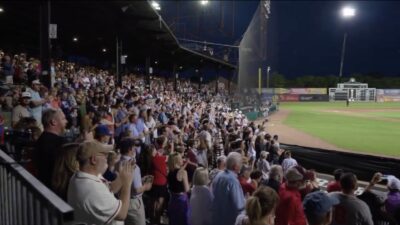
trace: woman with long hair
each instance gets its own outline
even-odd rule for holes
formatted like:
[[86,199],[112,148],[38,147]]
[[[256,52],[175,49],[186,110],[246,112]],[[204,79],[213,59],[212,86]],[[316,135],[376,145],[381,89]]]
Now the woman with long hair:
[[279,197],[277,193],[272,189],[268,187],[262,186],[254,192],[252,196],[247,199],[246,204],[246,214],[242,214],[237,217],[235,225],[273,225],[275,218],[275,211],[277,206],[279,202]]
[[187,164],[183,160],[181,154],[177,152],[175,152],[169,155],[168,162],[168,166],[169,172],[167,177],[168,183],[168,187],[170,194],[170,198],[168,206],[169,223],[176,225],[189,225],[189,201],[187,193],[188,193],[190,189],[187,172],[185,169]]
[[59,196],[66,201],[67,200],[67,196],[68,184],[71,177],[79,168],[78,160],[77,162],[76,158],[76,154],[79,147],[79,143],[69,143],[62,146],[60,153],[56,159],[53,174],[52,181],[52,185],[51,189]]

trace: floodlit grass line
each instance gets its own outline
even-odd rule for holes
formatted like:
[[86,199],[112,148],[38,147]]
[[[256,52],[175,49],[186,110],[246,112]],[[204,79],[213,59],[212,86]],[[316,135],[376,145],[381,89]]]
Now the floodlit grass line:
[[[310,134],[332,144],[342,148],[356,151],[372,153],[384,155],[396,156],[400,156],[400,149],[395,146],[400,146],[400,132],[399,123],[395,123],[386,121],[374,120],[370,118],[366,118],[343,115],[334,113],[322,112],[319,110],[334,109],[340,107],[347,108],[344,103],[293,103],[287,104],[285,103],[280,106],[291,110],[291,112],[284,122],[287,125]],[[359,104],[353,103],[353,107],[358,107],[374,109],[379,108],[387,108],[400,107],[400,104],[387,104],[375,103]],[[378,108],[375,104],[379,104]]]

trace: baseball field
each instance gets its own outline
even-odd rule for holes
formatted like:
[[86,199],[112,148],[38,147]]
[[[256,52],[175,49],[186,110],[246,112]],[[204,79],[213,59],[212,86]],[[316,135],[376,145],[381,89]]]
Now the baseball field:
[[400,159],[400,102],[382,103],[369,103],[353,102],[347,107],[345,102],[328,102],[298,103],[284,102],[280,104],[280,110],[271,117],[269,128],[272,132],[280,135],[282,143],[295,144],[306,146],[348,151],[395,157]]

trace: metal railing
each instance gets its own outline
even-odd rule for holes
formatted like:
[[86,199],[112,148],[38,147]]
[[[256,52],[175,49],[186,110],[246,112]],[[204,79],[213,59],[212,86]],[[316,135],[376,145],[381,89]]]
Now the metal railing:
[[5,225],[23,225],[27,224],[40,225],[56,225],[69,223],[73,221],[73,208],[70,206],[34,177],[19,164],[4,152],[0,149],[0,224]]

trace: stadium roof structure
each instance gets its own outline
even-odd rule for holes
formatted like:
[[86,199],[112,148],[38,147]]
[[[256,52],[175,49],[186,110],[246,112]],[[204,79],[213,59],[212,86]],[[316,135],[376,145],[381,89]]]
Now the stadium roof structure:
[[[52,40],[52,55],[74,54],[102,60],[107,59],[112,62],[116,59],[116,44],[117,36],[122,46],[122,54],[128,55],[128,63],[144,64],[146,57],[150,57],[152,61],[158,60],[158,67],[171,70],[173,65],[196,68],[204,66],[234,70],[236,66],[222,60],[193,51],[182,46],[158,12],[152,8],[150,2],[146,1],[57,1],[53,1],[51,5],[51,23],[57,24],[57,39]],[[15,1],[2,3],[5,11],[4,15],[0,15],[0,26],[2,27],[4,43],[15,41],[29,43],[25,45],[38,46],[40,28],[39,17],[40,9],[38,1],[28,2]],[[38,47],[32,50],[38,54]],[[72,41],[73,37],[77,37],[77,41]],[[108,51],[102,52],[103,47]],[[27,17],[38,18],[36,20]]]

